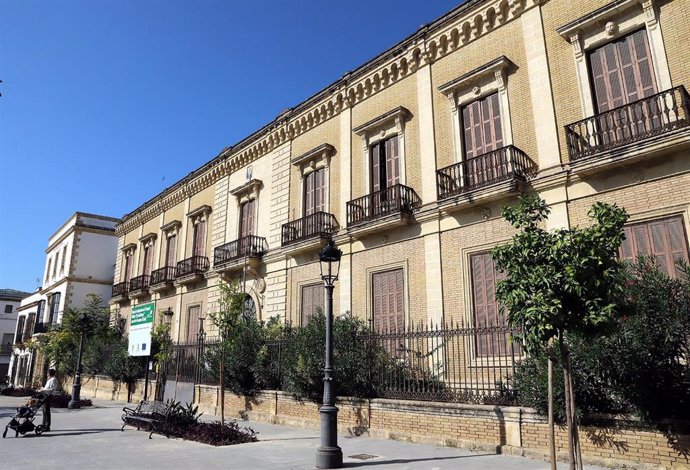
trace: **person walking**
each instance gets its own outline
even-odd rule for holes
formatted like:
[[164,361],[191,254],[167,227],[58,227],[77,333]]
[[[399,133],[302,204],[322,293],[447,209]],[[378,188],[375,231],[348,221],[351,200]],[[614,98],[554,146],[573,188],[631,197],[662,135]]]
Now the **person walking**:
[[51,403],[52,395],[57,389],[57,384],[56,373],[55,369],[52,368],[48,370],[48,375],[49,377],[41,391],[45,392],[45,400],[43,406],[43,420],[42,424],[44,432],[50,431],[51,421]]

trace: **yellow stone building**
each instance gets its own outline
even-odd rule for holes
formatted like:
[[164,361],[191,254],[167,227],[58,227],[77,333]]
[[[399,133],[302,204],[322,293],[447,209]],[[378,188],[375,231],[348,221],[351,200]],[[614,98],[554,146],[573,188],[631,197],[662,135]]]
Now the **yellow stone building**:
[[217,306],[219,281],[236,279],[247,294],[247,304],[262,319],[278,316],[299,326],[324,300],[316,253],[330,235],[344,252],[334,296],[334,312],[352,311],[378,329],[401,330],[418,323],[458,321],[481,326],[500,323],[494,300],[495,271],[486,251],[514,235],[510,226],[500,216],[500,206],[516,202],[519,191],[535,190],[552,206],[551,227],[587,225],[587,211],[595,201],[618,203],[632,215],[621,257],[632,257],[638,252],[652,254],[671,273],[673,258],[687,258],[690,221],[690,68],[689,36],[690,0],[469,0],[291,109],[127,215],[117,227],[119,246],[111,304],[114,314],[126,319],[133,305],[155,300],[157,312],[172,312],[173,338],[178,342],[194,341],[201,319]]

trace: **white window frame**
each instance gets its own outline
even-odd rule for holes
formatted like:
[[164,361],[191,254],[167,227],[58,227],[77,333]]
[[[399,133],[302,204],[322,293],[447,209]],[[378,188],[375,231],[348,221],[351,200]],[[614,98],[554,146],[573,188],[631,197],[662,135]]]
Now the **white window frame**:
[[439,91],[445,94],[449,100],[451,111],[451,121],[453,132],[453,139],[455,162],[459,163],[465,160],[464,145],[464,134],[462,124],[462,115],[461,111],[463,107],[473,102],[495,93],[498,94],[499,109],[501,114],[501,129],[503,137],[503,147],[513,145],[513,137],[507,86],[508,69],[514,64],[503,55],[439,87]]
[[297,167],[299,171],[299,191],[298,214],[301,215],[295,219],[304,218],[305,210],[304,204],[305,200],[305,191],[306,177],[313,172],[322,169],[325,171],[324,196],[324,203],[325,211],[330,213],[330,163],[331,159],[335,154],[335,148],[328,143],[324,143],[293,159],[291,163]]
[[582,109],[584,113],[584,119],[595,115],[593,92],[591,84],[591,72],[588,67],[587,52],[641,29],[646,30],[652,63],[659,92],[672,88],[672,84],[666,56],[662,33],[657,11],[655,0],[615,0],[609,4],[576,20],[558,28],[557,32],[572,45],[576,67]]
[[370,164],[370,148],[377,143],[396,136],[399,138],[398,143],[400,163],[400,184],[406,185],[406,166],[405,123],[411,117],[411,113],[405,108],[400,106],[368,122],[353,129],[353,132],[361,138],[362,158],[364,165],[364,182],[365,194],[372,194],[372,178]]

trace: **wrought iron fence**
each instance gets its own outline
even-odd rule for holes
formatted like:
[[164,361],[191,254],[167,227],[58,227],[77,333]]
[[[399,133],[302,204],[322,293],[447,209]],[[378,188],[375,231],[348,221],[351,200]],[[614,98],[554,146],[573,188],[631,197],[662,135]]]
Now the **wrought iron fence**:
[[177,263],[176,274],[177,277],[180,277],[192,274],[202,273],[209,269],[209,262],[207,257],[203,256],[193,256]]
[[129,290],[130,292],[134,291],[141,290],[148,288],[149,284],[150,276],[148,275],[141,275],[133,278],[130,282],[130,286]]
[[[474,327],[458,324],[433,327],[421,326],[401,332],[392,331],[362,334],[357,340],[379,353],[368,356],[371,364],[361,364],[368,372],[368,379],[376,397],[447,402],[513,404],[517,403],[517,397],[512,388],[511,379],[518,363],[524,356],[522,347],[513,337],[517,331],[506,326]],[[170,380],[213,385],[218,384],[217,358],[212,358],[220,344],[219,338],[204,338],[200,341],[175,345],[173,359],[161,368]],[[284,390],[284,359],[289,352],[292,336],[266,341],[266,360],[270,362],[269,373],[273,376],[264,381],[275,385],[275,389]],[[336,349],[335,364],[337,368],[338,353]]]
[[584,158],[634,142],[682,128],[690,126],[690,96],[683,85],[670,89],[565,126],[568,148],[571,160],[578,160]]
[[114,297],[124,295],[128,293],[129,287],[129,283],[127,282],[122,282],[113,285],[111,294],[113,298]]
[[167,266],[154,270],[151,275],[150,281],[150,285],[154,285],[169,282],[173,282],[175,278],[176,274],[176,268],[172,266]]

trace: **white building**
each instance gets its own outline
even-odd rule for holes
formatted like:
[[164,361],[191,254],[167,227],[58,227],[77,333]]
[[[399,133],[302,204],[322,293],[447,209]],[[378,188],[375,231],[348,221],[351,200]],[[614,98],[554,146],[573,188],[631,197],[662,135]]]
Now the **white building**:
[[8,375],[12,346],[15,334],[15,328],[17,324],[18,310],[21,300],[30,295],[29,293],[11,289],[0,289],[0,383]]
[[80,212],[76,212],[50,237],[46,253],[46,261],[42,285],[37,292],[24,299],[18,309],[17,325],[10,374],[13,384],[22,386],[41,381],[47,368],[47,363],[27,347],[26,343],[34,336],[45,333],[51,325],[60,323],[64,311],[70,308],[78,308],[82,306],[88,294],[92,293],[101,297],[106,305],[110,297],[116,259],[117,241],[114,230],[120,219]]

